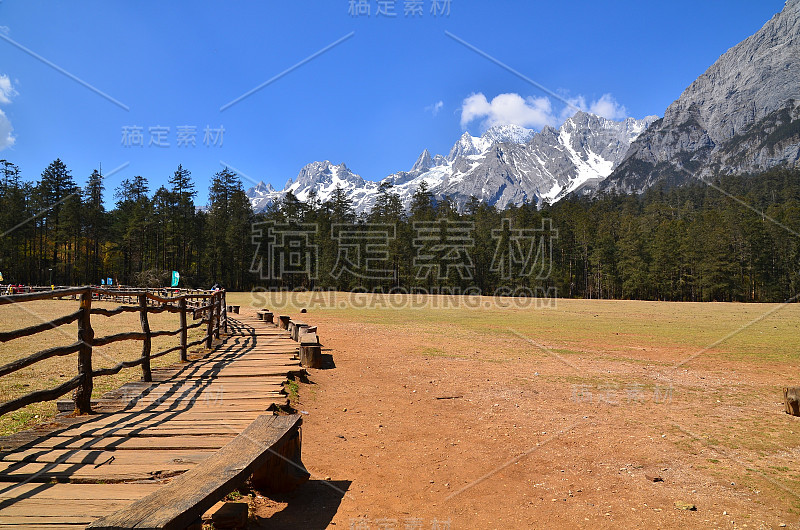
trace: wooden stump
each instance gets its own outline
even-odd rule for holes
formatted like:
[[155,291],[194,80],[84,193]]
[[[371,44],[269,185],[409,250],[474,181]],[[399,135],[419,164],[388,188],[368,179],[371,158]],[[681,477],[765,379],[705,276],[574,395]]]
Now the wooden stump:
[[322,368],[322,359],[321,346],[318,344],[302,344],[300,347],[300,362],[303,367],[312,368]]
[[317,326],[308,326],[302,330],[299,334],[298,342],[304,342],[304,335],[314,335],[313,343],[319,343],[317,331]]
[[268,312],[264,314],[263,319],[265,322],[270,323],[274,323],[274,315],[272,312]]
[[317,334],[312,332],[308,332],[308,328],[305,328],[299,337],[299,341],[301,345],[320,345],[319,338]]
[[296,324],[295,328],[294,339],[295,341],[299,342],[302,334],[305,333],[305,329],[307,329],[309,325],[305,324]]
[[783,389],[786,413],[795,416],[800,416],[800,387],[786,387]]
[[304,323],[295,323],[291,331],[291,336],[292,340],[299,342],[299,338],[304,329],[305,329],[309,326]]
[[297,429],[292,435],[282,446],[276,447],[265,464],[254,472],[251,479],[252,484],[255,489],[264,493],[283,493],[292,491],[306,482],[310,478],[310,474],[305,468],[301,459],[301,430]]
[[287,330],[289,325],[290,320],[290,316],[280,315],[279,318],[279,324],[278,324],[280,329]]

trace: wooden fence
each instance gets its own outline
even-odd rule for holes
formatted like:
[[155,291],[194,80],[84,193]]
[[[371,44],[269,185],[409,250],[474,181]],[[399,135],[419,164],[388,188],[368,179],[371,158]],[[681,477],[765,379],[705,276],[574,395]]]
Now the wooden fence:
[[[187,349],[204,343],[210,349],[214,338],[220,338],[220,332],[227,333],[226,291],[190,291],[171,289],[171,293],[179,292],[176,296],[166,296],[163,290],[106,289],[88,286],[4,296],[0,296],[0,306],[39,300],[70,298],[81,301],[77,311],[54,320],[7,332],[0,332],[0,344],[25,337],[77,322],[77,341],[69,345],[49,348],[0,366],[0,378],[46,359],[77,353],[77,375],[68,381],[52,389],[35,391],[0,404],[0,416],[34,403],[54,400],[74,390],[75,411],[79,414],[91,413],[91,397],[94,378],[117,374],[123,369],[141,365],[143,381],[152,381],[150,360],[178,351],[181,361],[187,361]],[[92,370],[92,351],[94,346],[103,346],[124,340],[138,340],[143,342],[141,357],[131,361],[124,361],[111,368]],[[141,331],[123,332],[96,339],[92,326],[92,316],[112,317],[127,312],[139,312]],[[175,330],[150,330],[148,315],[163,312],[178,313],[180,318],[180,327]],[[152,337],[179,336],[179,345],[156,353],[151,352]],[[187,331],[206,325],[206,336],[187,344]],[[127,303],[136,305],[122,305],[114,309],[92,308],[92,302],[97,300]],[[189,325],[186,318],[190,312],[195,320],[201,316],[201,322]]]

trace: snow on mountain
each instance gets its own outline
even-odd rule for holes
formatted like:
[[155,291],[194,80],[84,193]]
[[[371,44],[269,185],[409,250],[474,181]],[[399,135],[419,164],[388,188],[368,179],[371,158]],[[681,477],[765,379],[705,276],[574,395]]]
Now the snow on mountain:
[[255,186],[247,190],[246,193],[254,210],[258,212],[264,210],[272,204],[278,201],[283,197],[284,193],[275,190],[271,184],[266,184],[262,181]]
[[337,187],[343,189],[358,213],[368,212],[375,203],[380,183],[388,183],[407,208],[413,195],[423,181],[436,197],[448,196],[461,208],[472,196],[502,209],[511,204],[554,202],[587,182],[600,181],[609,175],[622,160],[630,144],[658,117],[648,117],[642,120],[615,121],[579,111],[558,129],[546,126],[540,133],[514,125],[504,125],[491,128],[480,137],[474,137],[465,132],[454,145],[447,157],[431,154],[426,148],[409,171],[402,171],[388,176],[380,182],[368,181],[350,171],[344,164],[334,165],[330,161],[315,162],[305,166],[294,180],[290,180],[281,192],[261,183],[247,191],[255,210],[261,211],[290,191],[300,200],[307,200],[313,191],[321,202],[328,200]]
[[485,141],[489,141],[491,145],[495,143],[511,143],[524,144],[530,141],[536,133],[536,131],[515,125],[498,125],[487,130],[481,137]]

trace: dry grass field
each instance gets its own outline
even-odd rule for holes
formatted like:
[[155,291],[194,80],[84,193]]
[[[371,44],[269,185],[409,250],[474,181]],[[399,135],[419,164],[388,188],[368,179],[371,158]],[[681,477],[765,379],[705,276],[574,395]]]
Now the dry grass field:
[[[781,387],[800,384],[800,306],[559,300],[553,308],[500,307],[488,298],[461,308],[443,307],[450,300],[431,296],[425,308],[413,308],[401,297],[372,300],[338,293],[331,299],[240,294],[228,296],[229,303],[270,307],[318,326],[322,342],[335,359],[335,370],[311,370],[310,384],[301,385],[298,408],[307,413],[304,429],[304,461],[317,480],[284,502],[263,501],[259,513],[273,524],[323,526],[331,521],[336,527],[423,524],[422,528],[449,521],[452,528],[601,527],[800,527],[800,420],[784,413]],[[308,519],[321,504],[331,506],[329,515]],[[695,510],[681,510],[675,503],[695,504]]]
[[[77,353],[42,361],[12,374],[0,378],[0,401],[6,401],[36,390],[52,388],[77,375]],[[0,331],[8,331],[49,321],[77,310],[79,302],[72,300],[47,300],[0,306]],[[17,339],[0,345],[0,364],[5,364],[46,348],[71,344],[77,340],[77,324],[73,323],[28,337]],[[55,402],[34,404],[0,417],[0,435],[10,434],[51,418],[56,414]],[[133,360],[141,356],[142,341],[124,341],[93,349],[93,369],[111,367],[124,360]],[[138,313],[125,313],[112,317],[92,315],[92,323],[96,338],[116,333],[141,330]],[[128,382],[141,379],[141,367],[133,367],[122,371],[115,375],[95,379],[93,393],[95,398]],[[174,330],[179,328],[179,315],[170,313],[149,314],[151,330]],[[178,344],[178,337],[155,337],[152,342],[152,352],[155,353]],[[178,361],[178,352],[152,360],[152,367],[171,365]],[[189,330],[189,342],[204,336],[204,328]],[[120,304],[105,302],[95,302],[92,306],[113,309]],[[69,394],[61,399],[70,399]]]

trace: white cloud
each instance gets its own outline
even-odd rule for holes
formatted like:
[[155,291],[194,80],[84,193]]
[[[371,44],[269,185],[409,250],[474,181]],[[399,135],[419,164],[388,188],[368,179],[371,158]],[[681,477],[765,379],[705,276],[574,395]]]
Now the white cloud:
[[[2,110],[0,110],[0,151],[15,144],[15,138],[13,135],[13,127],[10,121]],[[0,75],[0,104],[10,104],[11,98],[17,94],[16,90],[14,89],[8,76],[6,75]]]
[[438,114],[443,107],[444,105],[443,101],[439,101],[426,107],[425,106],[425,111],[430,113],[434,116],[438,115]]
[[518,94],[512,93],[497,95],[490,103],[483,93],[478,93],[470,96],[465,99],[462,106],[461,123],[462,128],[466,128],[468,124],[476,120],[481,120],[481,127],[485,129],[497,125],[513,124],[528,128],[540,129],[546,125],[556,125],[557,120],[553,114],[552,104],[547,97],[536,98],[532,97],[524,98]]
[[[622,104],[621,106],[611,94],[606,93],[599,99],[587,104],[585,97],[580,95],[574,98],[568,100],[570,104],[584,111],[612,120],[621,120],[628,117],[627,109]],[[572,107],[566,107],[562,116],[564,118],[571,116],[576,110]]]
[[484,130],[496,125],[513,124],[528,128],[540,129],[546,125],[556,126],[574,114],[579,109],[608,119],[619,120],[627,118],[627,109],[618,103],[611,94],[604,94],[600,99],[587,103],[586,98],[580,95],[567,100],[570,105],[564,107],[559,115],[554,110],[551,100],[547,97],[523,97],[517,93],[500,94],[489,102],[483,93],[475,93],[463,100],[460,125],[465,128],[474,121],[480,120],[480,126]]
[[0,75],[0,103],[7,104],[11,102],[11,98],[17,94],[16,90],[12,86],[10,79],[7,75]]
[[13,128],[11,123],[3,112],[4,111],[0,110],[0,151],[8,147],[12,146],[15,142],[15,138],[12,133],[13,132]]

